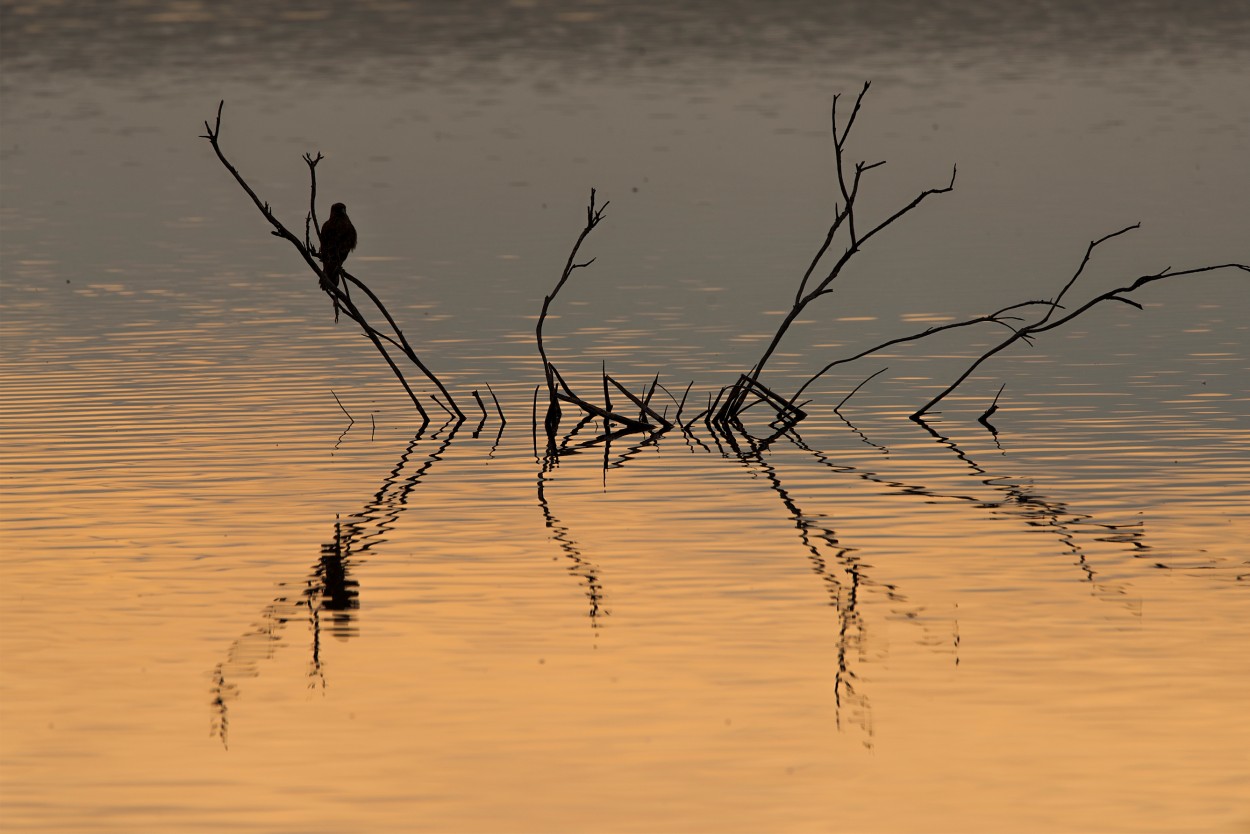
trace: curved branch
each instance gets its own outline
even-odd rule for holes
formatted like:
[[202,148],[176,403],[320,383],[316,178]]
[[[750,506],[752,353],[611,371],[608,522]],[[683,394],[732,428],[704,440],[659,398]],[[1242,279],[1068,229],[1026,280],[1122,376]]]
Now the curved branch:
[[232,164],[228,160],[220,148],[221,122],[224,100],[220,100],[215,125],[211,127],[208,122],[204,122],[206,133],[200,136],[209,141],[218,159],[231,174],[239,185],[245,191],[262,214],[274,228],[273,234],[289,241],[294,245],[309,266],[320,275],[321,270],[310,252],[297,237],[288,230],[275,216],[267,203],[262,201]]

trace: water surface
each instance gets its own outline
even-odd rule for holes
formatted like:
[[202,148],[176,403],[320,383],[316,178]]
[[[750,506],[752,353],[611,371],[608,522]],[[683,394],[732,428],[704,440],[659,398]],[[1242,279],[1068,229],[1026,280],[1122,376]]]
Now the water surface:
[[[1079,287],[1086,297],[1160,268],[1247,261],[1247,13],[1237,4],[1110,3],[1100,8],[1003,4],[557,5],[305,4],[271,16],[248,4],[134,3],[103,17],[77,8],[4,2],[0,194],[5,600],[0,646],[0,814],[13,830],[466,831],[1242,831],[1250,824],[1248,588],[1250,581],[1250,302],[1244,273],[1219,272],[1152,286],[1131,306],[1109,305],[983,367],[926,429],[904,419],[999,335],[963,330],[846,365],[812,388],[812,416],[782,437],[757,422],[730,439],[706,429],[594,443],[594,425],[573,436],[554,467],[536,455],[528,419],[539,367],[533,321],[580,228],[590,187],[613,202],[548,325],[551,355],[579,391],[596,392],[601,364],[639,389],[653,377],[701,403],[759,355],[824,232],[836,193],[828,134],[829,97],[873,79],[852,154],[889,162],[866,187],[865,212],[887,212],[959,169],[958,185],[879,238],[789,336],[766,379],[788,393],[824,362],[900,334],[1058,291],[1092,239],[1140,220],[1142,228],[1101,249]],[[276,238],[196,135],[224,97],[223,147],[293,229],[308,199],[302,153],[319,150],[322,197],[347,202],[362,239],[348,266],[380,293],[454,392],[493,387],[509,420],[424,427],[370,346],[331,312],[292,250]],[[975,421],[1005,382],[993,435]],[[889,367],[836,414],[831,406],[881,367]]]

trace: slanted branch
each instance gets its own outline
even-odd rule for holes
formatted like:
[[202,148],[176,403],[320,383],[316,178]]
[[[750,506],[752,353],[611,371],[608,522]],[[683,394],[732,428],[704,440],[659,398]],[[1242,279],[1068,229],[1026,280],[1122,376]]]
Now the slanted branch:
[[[1224,269],[1238,269],[1250,273],[1250,266],[1238,263],[1227,263],[1173,271],[1170,267],[1155,273],[1139,277],[1130,284],[1101,293],[1063,315],[1056,317],[1059,311],[1065,309],[1061,303],[1083,273],[1097,248],[1108,241],[1139,228],[1138,222],[1090,242],[1076,271],[1052,301],[1046,303],[1045,310],[1036,321],[1012,330],[1011,334],[979,357],[949,385],[910,416],[912,420],[919,422],[938,404],[948,396],[987,360],[1022,340],[1031,345],[1037,335],[1060,327],[1105,301],[1119,301],[1141,310],[1143,306],[1126,295],[1156,281]],[[997,410],[997,396],[994,403],[984,416],[985,417]]]
[[[464,421],[465,415],[443,383],[419,357],[390,313],[375,293],[361,281],[343,269],[338,270],[344,282],[327,276],[319,246],[312,243],[313,229],[320,236],[315,209],[317,191],[316,166],[323,158],[321,154],[303,156],[310,173],[310,201],[302,240],[289,230],[274,214],[269,204],[261,199],[223,153],[220,143],[224,100],[219,105],[214,125],[204,121],[205,133],[201,137],[209,141],[217,157],[273,228],[271,234],[286,240],[293,245],[309,268],[318,276],[320,287],[332,300],[336,322],[341,312],[357,323],[365,335],[380,353],[410,398],[425,424],[429,422],[429,415],[388,349],[388,345],[412,363],[443,397],[433,396],[434,401],[457,421]],[[371,324],[352,298],[351,287],[361,290],[387,322],[387,329],[382,329]]]
[[[548,397],[548,406],[544,421],[544,427],[550,444],[554,444],[562,415],[561,402],[575,406],[585,415],[601,419],[605,422],[605,430],[610,430],[610,424],[618,424],[631,432],[652,432],[671,428],[672,424],[648,405],[659,377],[643,397],[637,397],[604,370],[603,375],[604,405],[600,406],[575,393],[554,364],[550,361],[544,341],[544,327],[553,301],[575,271],[590,266],[596,258],[578,263],[577,257],[583,243],[602,220],[609,202],[596,207],[596,190],[592,188],[586,212],[586,223],[572,247],[560,277],[551,293],[545,296],[535,331],[537,345],[543,368]],[[612,405],[609,386],[616,388],[627,400],[639,408],[639,415],[634,417],[614,409]]]
[[[797,401],[810,386],[834,368],[874,354],[893,346],[922,339],[942,332],[984,323],[995,323],[1015,332],[1015,323],[1025,321],[1022,317],[1013,313],[1034,305],[1051,305],[1051,301],[1031,300],[1003,307],[995,312],[941,325],[929,327],[922,331],[908,335],[896,337],[862,350],[852,355],[831,361],[815,373],[798,388],[788,401],[792,403]],[[838,404],[835,410],[839,408],[869,381],[885,371],[883,369],[873,374],[862,382]]]
[[[885,162],[847,164],[846,145],[870,84],[865,82],[845,123],[839,126],[838,111],[839,96],[834,96],[831,111],[831,126],[840,203],[835,205],[833,222],[799,282],[791,306],[757,363],[734,383],[721,389],[702,415],[713,430],[742,429],[741,416],[746,410],[763,403],[775,411],[774,425],[788,427],[804,418],[802,395],[814,383],[833,368],[902,343],[920,340],[941,332],[987,323],[997,325],[1008,331],[1003,340],[975,360],[959,377],[910,416],[918,422],[990,358],[1022,340],[1030,344],[1037,335],[1061,326],[1103,302],[1118,301],[1142,309],[1128,295],[1147,284],[1164,279],[1223,269],[1250,270],[1245,264],[1230,263],[1179,270],[1166,269],[1096,296],[1069,312],[1063,303],[1099,246],[1140,226],[1136,223],[1091,242],[1077,270],[1054,299],[1022,301],[985,314],[897,337],[828,363],[803,383],[790,397],[782,397],[761,382],[761,375],[791,326],[813,301],[833,291],[832,284],[868,241],[913,210],[930,196],[946,193],[954,188],[956,168],[946,186],[927,189],[874,225],[865,227],[856,207],[864,175]],[[841,254],[829,267],[821,268],[839,236],[846,241]],[[866,379],[839,404],[838,408],[882,370]],[[998,409],[998,396],[983,416],[986,420]]]
[[[835,204],[834,217],[824,239],[811,260],[797,287],[792,305],[761,356],[750,370],[721,392],[718,408],[710,415],[713,422],[722,426],[736,423],[743,410],[762,401],[774,406],[779,421],[793,423],[802,418],[802,412],[794,405],[798,395],[786,401],[759,381],[761,375],[791,326],[813,301],[832,292],[832,285],[856,254],[875,236],[916,208],[928,197],[953,191],[956,173],[955,168],[947,185],[924,190],[908,203],[866,229],[857,213],[857,202],[865,173],[885,165],[885,161],[870,162],[862,161],[847,166],[846,144],[871,83],[866,82],[857,97],[851,113],[840,128],[838,118],[839,95],[833,97],[831,109],[831,129],[834,148],[836,172],[841,201]],[[842,254],[826,269],[819,268],[841,233],[846,242]]]
[[[1084,272],[1097,248],[1108,241],[1138,228],[1141,224],[1134,224],[1091,242],[1076,271],[1057,295],[1051,300],[1031,300],[1009,305],[991,313],[928,328],[917,333],[896,337],[828,363],[803,383],[787,401],[795,403],[811,385],[835,367],[849,363],[897,345],[920,340],[939,333],[990,322],[1006,329],[1008,335],[979,357],[942,391],[908,417],[918,422],[988,360],[1022,340],[1031,345],[1035,336],[1061,326],[1105,301],[1118,301],[1140,309],[1141,305],[1126,295],[1154,281],[1223,269],[1250,271],[1250,267],[1235,262],[1180,270],[1166,269],[1153,274],[1140,277],[1130,284],[1110,290],[1092,298],[1078,307],[1059,315],[1066,309],[1062,302]],[[999,408],[1000,390],[980,420],[984,424]],[[1038,309],[1035,320],[1027,324],[1024,312]],[[858,386],[854,391],[882,372],[878,371]]]

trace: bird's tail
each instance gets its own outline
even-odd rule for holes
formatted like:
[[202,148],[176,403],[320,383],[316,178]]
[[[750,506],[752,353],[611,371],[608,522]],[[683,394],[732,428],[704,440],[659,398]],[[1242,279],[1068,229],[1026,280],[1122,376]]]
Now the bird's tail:
[[323,263],[323,275],[321,279],[321,286],[324,291],[329,292],[338,285],[339,273],[342,265],[331,260],[325,260]]
[[339,285],[339,276],[342,264],[326,259],[323,263],[323,274],[321,278],[321,289],[332,297],[334,309],[334,319],[337,324],[339,319],[340,305],[334,290]]

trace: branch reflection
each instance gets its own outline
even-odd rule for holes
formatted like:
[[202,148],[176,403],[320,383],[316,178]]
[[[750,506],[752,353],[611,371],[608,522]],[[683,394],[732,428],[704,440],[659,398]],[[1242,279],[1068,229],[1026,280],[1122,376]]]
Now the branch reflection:
[[[937,489],[924,484],[902,480],[863,468],[835,462],[826,453],[808,446],[797,433],[790,433],[790,438],[795,445],[812,454],[822,465],[839,474],[848,474],[885,487],[896,494],[965,502],[987,511],[992,515],[1022,518],[1029,527],[1045,530],[1055,534],[1063,546],[1063,552],[1070,555],[1097,597],[1122,604],[1135,613],[1141,613],[1138,602],[1129,598],[1127,585],[1100,578],[1100,572],[1081,540],[1093,533],[1094,541],[1127,545],[1127,550],[1135,559],[1148,550],[1142,523],[1116,525],[1095,521],[1094,516],[1074,511],[1064,502],[1047,498],[1019,483],[994,475],[984,468],[954,441],[921,422],[926,431],[970,469],[979,482],[1006,497],[998,499]],[[867,440],[857,428],[850,426],[865,442],[888,453],[885,447]]]
[[[569,527],[560,521],[554,512],[547,495],[547,487],[559,465],[561,458],[581,454],[599,444],[603,447],[603,467],[605,482],[608,469],[621,465],[651,439],[628,450],[619,462],[610,462],[611,440],[631,432],[628,428],[615,431],[605,430],[595,437],[581,441],[575,441],[579,432],[593,421],[590,416],[584,416],[558,443],[554,437],[549,435],[545,454],[539,461],[536,483],[537,501],[546,526],[568,562],[567,569],[585,589],[585,594],[588,600],[588,616],[593,630],[600,627],[602,617],[610,613],[604,606],[604,594],[598,566],[584,556]],[[533,429],[537,433],[537,422]]]
[[[730,433],[722,437],[746,468],[762,473],[771,490],[777,494],[793,521],[813,572],[820,580],[838,616],[834,680],[835,719],[839,730],[843,727],[844,709],[848,719],[866,734],[865,746],[872,747],[873,731],[869,698],[862,688],[863,676],[854,667],[866,659],[868,642],[867,623],[860,605],[867,592],[879,592],[895,607],[907,601],[894,584],[877,581],[868,574],[870,566],[864,563],[854,547],[842,542],[824,514],[804,512],[791,491],[785,487],[777,468],[764,454],[772,443],[783,436],[802,443],[797,433],[792,429],[778,431],[764,439],[753,438],[747,431],[740,431],[747,448],[742,447]],[[903,612],[906,619],[916,621],[916,611]]]
[[407,504],[410,494],[447,450],[461,425],[459,421],[450,421],[429,435],[431,441],[444,437],[409,470],[409,466],[425,433],[424,427],[415,434],[381,484],[359,512],[335,523],[332,541],[322,544],[320,556],[298,583],[282,583],[279,587],[297,589],[277,596],[262,611],[257,623],[233,641],[224,658],[212,671],[212,732],[228,747],[229,705],[240,695],[239,680],[259,677],[261,663],[274,657],[288,623],[302,619],[308,623],[310,634],[309,686],[326,686],[322,657],[322,632],[343,640],[356,635],[355,613],[360,607],[360,585],[352,574],[366,553],[387,540],[386,536]]
[[[980,482],[1006,496],[1005,501],[985,502],[965,496],[942,496],[965,500],[972,500],[996,514],[1006,513],[1022,517],[1028,526],[1052,532],[1063,545],[1064,552],[1072,558],[1097,597],[1104,600],[1122,603],[1138,616],[1141,612],[1139,601],[1128,599],[1128,587],[1124,584],[1101,579],[1092,559],[1079,537],[1093,533],[1095,541],[1128,545],[1125,549],[1133,558],[1140,558],[1150,547],[1144,540],[1144,523],[1121,525],[1098,522],[1093,515],[1072,510],[1065,502],[1044,497],[1024,485],[991,474],[952,439],[942,434],[926,421],[916,421],[939,444],[948,449],[971,470]],[[998,432],[993,430],[994,442],[1001,449]]]

